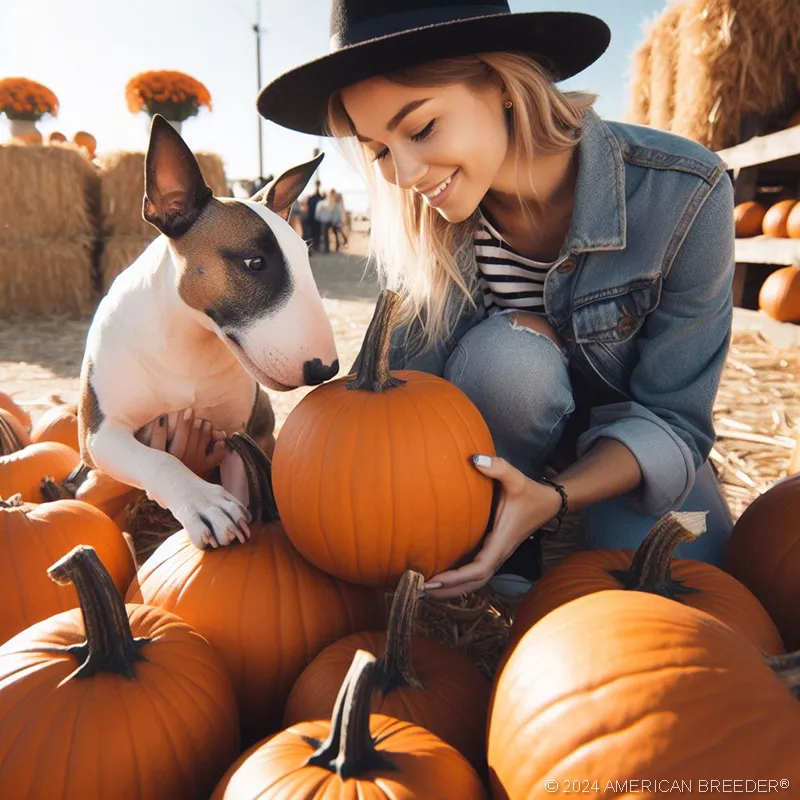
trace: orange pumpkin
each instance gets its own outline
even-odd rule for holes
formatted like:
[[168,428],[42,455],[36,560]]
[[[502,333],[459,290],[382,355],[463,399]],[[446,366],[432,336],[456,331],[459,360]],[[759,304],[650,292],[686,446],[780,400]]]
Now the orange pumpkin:
[[447,797],[462,800],[484,800],[486,794],[480,779],[461,755],[426,729],[382,715],[370,715],[370,699],[373,692],[374,655],[358,650],[339,693],[330,721],[315,721],[298,724],[253,747],[234,763],[216,789],[211,800],[236,800],[259,797],[263,800],[325,800],[329,798],[349,798],[363,800],[409,800],[413,798]]
[[781,480],[760,496],[748,507],[736,522],[728,546],[725,569],[748,588],[759,600],[773,619],[789,650],[800,648],[800,527],[800,474]]
[[787,221],[787,233],[790,238],[800,239],[800,202],[795,203],[790,212]]
[[73,137],[73,142],[79,147],[85,149],[90,159],[94,159],[97,144],[96,139],[93,135],[85,131],[77,131]]
[[78,544],[93,546],[119,591],[125,591],[136,572],[128,546],[117,528],[105,514],[85,503],[72,500],[62,500],[39,505],[25,504],[15,498],[0,502],[0,550],[5,555],[0,561],[0,641],[5,641],[31,625],[55,614],[76,607],[76,591],[58,588],[47,577],[47,568]]
[[8,411],[0,408],[0,456],[4,456],[19,451],[31,443],[30,438],[19,419]]
[[394,586],[407,568],[429,577],[450,567],[475,547],[488,526],[493,484],[472,466],[473,453],[495,453],[489,430],[476,406],[453,383],[426,373],[406,370],[389,373],[388,358],[391,316],[399,298],[392,292],[383,292],[380,297],[362,349],[363,360],[357,375],[326,383],[305,396],[287,418],[278,436],[274,456],[274,490],[282,522],[295,547],[310,561],[324,571],[351,582],[373,586]]
[[[384,600],[373,591],[344,583],[314,568],[292,547],[277,519],[266,479],[259,488],[249,487],[252,501],[263,504],[263,511],[254,511],[253,518],[268,521],[250,523],[251,540],[203,552],[194,547],[184,530],[172,535],[144,563],[126,595],[129,602],[145,602],[175,613],[201,632],[220,653],[231,674],[239,701],[244,741],[251,743],[269,732],[279,731],[285,703],[295,680],[316,655],[328,645],[350,633],[385,625]],[[248,463],[248,477],[268,475],[268,463],[240,445],[246,437],[230,437]]]
[[31,428],[31,419],[29,413],[20,406],[7,394],[0,392],[0,408],[10,412],[21,422],[26,432],[30,432]]
[[53,131],[48,134],[47,141],[49,145],[64,143],[68,141],[66,136],[62,133],[58,131]]
[[49,569],[52,579],[63,585],[73,581],[81,607],[54,616],[27,629],[0,647],[0,781],[5,798],[60,798],[72,800],[95,798],[133,798],[153,800],[172,798],[207,798],[239,750],[235,696],[224,666],[209,644],[180,618],[149,606],[127,606],[92,548],[78,547]]
[[381,656],[376,665],[376,686],[371,705],[372,711],[422,726],[458,750],[478,771],[485,770],[485,729],[490,690],[489,683],[475,666],[462,654],[435,641],[412,635],[414,618],[423,579],[419,573],[408,571],[403,577],[395,594],[387,632],[365,632],[353,634],[334,643],[321,652],[299,677],[289,697],[284,715],[285,728],[306,720],[326,719],[331,717],[339,689],[356,652],[362,650]]
[[780,238],[788,238],[787,224],[790,212],[795,204],[795,200],[788,199],[777,202],[768,209],[763,219],[762,228],[764,234],[768,236]]
[[19,493],[23,501],[38,503],[43,502],[44,498],[41,491],[42,480],[46,477],[51,477],[57,482],[62,482],[80,462],[80,456],[76,451],[66,445],[55,442],[44,442],[36,444],[32,444],[16,452],[0,457],[0,497],[7,497]]
[[[592,796],[658,797],[674,781],[692,781],[693,791],[675,790],[677,797],[695,796],[699,780],[788,780],[790,786],[800,786],[800,765],[795,744],[800,740],[800,705],[792,692],[800,690],[798,654],[766,657],[734,630],[706,613],[652,594],[611,590],[584,596],[556,609],[530,629],[520,641],[497,679],[488,731],[488,760],[494,798],[542,800],[568,788],[587,787]],[[650,779],[651,789],[613,791],[614,782]]]
[[78,433],[78,412],[76,406],[67,404],[58,404],[48,409],[37,421],[31,430],[31,440],[35,443],[46,441],[60,442],[69,446],[76,451],[80,452]]
[[800,320],[800,269],[793,266],[787,266],[779,269],[771,273],[762,284],[759,294],[759,308],[771,318],[785,322],[791,322]]
[[758,235],[762,232],[762,223],[767,210],[759,203],[751,201],[736,205],[734,209],[735,231],[735,236],[738,238],[750,237]]
[[709,613],[724,622],[766,653],[778,654],[786,651],[777,629],[764,608],[748,589],[721,569],[693,559],[673,559],[675,548],[682,542],[693,541],[705,528],[704,513],[672,512],[659,521],[636,551],[607,549],[578,552],[565,558],[545,573],[518,605],[509,638],[509,652],[533,625],[556,608],[581,596],[610,589],[634,590],[660,595]]

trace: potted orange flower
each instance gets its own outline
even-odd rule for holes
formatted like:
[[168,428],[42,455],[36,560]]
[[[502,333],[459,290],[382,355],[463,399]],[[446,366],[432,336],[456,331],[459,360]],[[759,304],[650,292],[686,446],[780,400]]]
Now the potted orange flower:
[[57,116],[59,104],[56,96],[51,90],[41,84],[23,77],[0,78],[0,114],[5,114],[9,122],[12,137],[30,141],[41,141],[41,135],[34,124],[46,114]]
[[211,110],[211,98],[207,88],[199,81],[183,72],[162,70],[145,72],[136,75],[127,82],[125,92],[128,109],[134,114],[144,111],[151,117],[159,113],[179,131],[183,121],[198,114],[200,108],[204,106]]

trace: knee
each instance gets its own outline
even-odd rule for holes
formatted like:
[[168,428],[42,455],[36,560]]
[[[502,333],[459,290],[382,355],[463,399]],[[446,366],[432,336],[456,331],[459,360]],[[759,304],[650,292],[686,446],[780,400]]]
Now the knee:
[[546,319],[536,320],[534,325],[522,324],[511,315],[495,315],[474,326],[461,338],[446,363],[443,375],[466,393],[484,413],[491,408],[502,414],[511,414],[525,411],[538,419],[551,418],[560,419],[573,411],[574,405],[566,358]]

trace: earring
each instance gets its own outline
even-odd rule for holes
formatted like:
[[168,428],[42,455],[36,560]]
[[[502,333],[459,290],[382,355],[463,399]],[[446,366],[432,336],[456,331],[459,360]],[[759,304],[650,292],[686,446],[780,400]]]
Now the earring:
[[506,100],[508,101],[505,101],[504,106],[507,110],[508,109],[512,108],[513,104],[514,103],[510,100]]

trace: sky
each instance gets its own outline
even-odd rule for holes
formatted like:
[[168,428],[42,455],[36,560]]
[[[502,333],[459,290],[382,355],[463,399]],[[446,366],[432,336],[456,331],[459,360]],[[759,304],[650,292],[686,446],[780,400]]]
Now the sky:
[[[262,84],[303,62],[328,52],[330,0],[81,0],[80,4],[55,0],[0,0],[0,77],[23,76],[44,84],[57,94],[61,106],[57,119],[46,117],[37,125],[45,136],[56,129],[71,138],[76,130],[88,130],[98,139],[98,152],[146,149],[150,119],[143,113],[131,115],[124,100],[125,83],[136,73],[158,68],[184,71],[206,84],[212,97],[213,111],[204,110],[184,123],[182,134],[192,150],[216,152],[223,160],[228,179],[252,178],[258,175],[258,115],[254,104],[258,90],[255,21],[260,2]],[[560,10],[592,13],[604,19],[612,30],[611,45],[603,57],[579,75],[559,85],[564,89],[583,89],[599,95],[595,109],[605,119],[623,119],[628,102],[631,54],[644,39],[643,26],[663,11],[668,0],[509,0],[512,11]],[[264,174],[277,173],[309,159],[315,146],[327,153],[319,172],[323,187],[343,191],[347,207],[358,212],[367,208],[366,190],[360,178],[328,141],[293,132],[264,120],[262,131]],[[4,116],[0,120],[0,138],[6,139]]]

